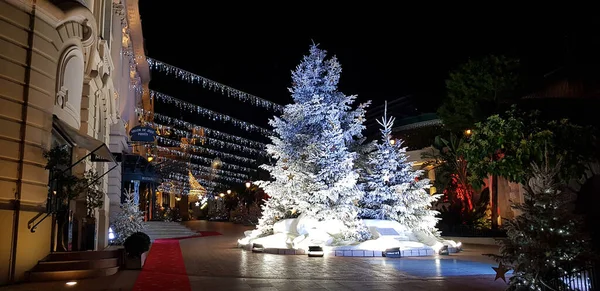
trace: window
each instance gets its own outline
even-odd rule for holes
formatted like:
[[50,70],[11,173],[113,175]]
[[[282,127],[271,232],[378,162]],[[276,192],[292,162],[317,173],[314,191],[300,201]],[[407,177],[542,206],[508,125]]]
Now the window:
[[112,18],[113,15],[112,6],[112,0],[106,0],[102,3],[104,4],[103,11],[102,37],[102,39],[106,40],[110,47],[111,41]]

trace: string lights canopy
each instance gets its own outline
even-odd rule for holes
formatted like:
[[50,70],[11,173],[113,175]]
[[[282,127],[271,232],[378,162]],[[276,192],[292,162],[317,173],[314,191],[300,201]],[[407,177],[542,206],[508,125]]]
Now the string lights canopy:
[[[178,149],[161,146],[156,146],[156,149],[160,152],[170,155],[175,156],[186,159],[192,159],[203,162],[208,164],[212,163],[213,159],[182,151]],[[227,169],[247,172],[250,173],[256,173],[256,169],[240,166],[235,164],[222,162],[222,167]]]
[[144,122],[148,125],[152,126],[156,129],[164,129],[172,131],[178,130],[172,126],[182,127],[191,132],[201,132],[206,135],[236,143],[237,144],[262,150],[266,149],[266,144],[231,134],[226,133],[195,124],[179,119],[171,117],[158,113],[153,113],[137,107],[134,111],[141,116],[153,114],[155,120],[159,120],[162,124],[150,122]]
[[205,88],[218,92],[228,97],[237,99],[244,102],[278,112],[283,112],[283,106],[281,105],[264,99],[242,91],[193,73],[168,64],[151,58],[146,58],[151,69],[157,71],[172,75],[182,80],[192,83],[200,84]]
[[[226,176],[238,178],[246,180],[251,178],[248,174],[244,173],[240,173],[222,169],[217,169],[213,167],[205,166],[195,163],[187,162],[187,165],[192,168],[193,175],[198,175],[210,173],[210,174],[222,177],[222,176]],[[160,162],[163,162],[167,161],[172,162],[178,162],[178,160],[165,157],[159,157],[156,159]]]
[[173,147],[189,148],[194,153],[203,153],[216,156],[223,158],[239,161],[246,163],[254,163],[257,161],[254,159],[248,158],[237,155],[231,154],[216,150],[200,146],[193,144],[182,144],[182,141],[175,140],[161,136],[157,136],[157,138],[162,144]]
[[230,123],[237,127],[238,127],[247,131],[251,131],[260,133],[266,136],[271,135],[271,131],[248,122],[243,121],[225,114],[219,113],[197,105],[176,98],[163,93],[152,90],[150,90],[150,95],[151,99],[155,100],[159,100],[165,103],[175,105],[177,108],[189,111],[189,112],[198,114],[216,121],[222,121]]

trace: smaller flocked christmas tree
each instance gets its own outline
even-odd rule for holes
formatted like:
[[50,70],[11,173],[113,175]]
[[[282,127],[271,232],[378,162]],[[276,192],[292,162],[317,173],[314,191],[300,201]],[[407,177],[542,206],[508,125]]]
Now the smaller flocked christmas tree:
[[112,225],[114,231],[116,235],[114,241],[115,244],[122,244],[128,236],[134,233],[143,231],[144,227],[143,221],[144,217],[144,212],[139,209],[139,204],[134,201],[134,193],[130,190],[124,190],[125,202],[120,205],[121,210],[114,215]]
[[440,195],[430,195],[427,190],[430,186],[429,180],[420,178],[422,171],[414,170],[412,163],[407,160],[406,147],[402,147],[402,141],[391,139],[392,129],[395,119],[394,117],[387,118],[387,102],[386,102],[383,119],[377,122],[381,125],[382,138],[380,143],[376,144],[377,150],[370,154],[367,167],[363,175],[363,189],[366,193],[360,203],[360,217],[368,219],[384,219],[397,221],[414,230],[418,229],[429,231],[433,231],[437,222],[437,212],[431,209],[431,204],[438,199]]
[[520,215],[513,219],[506,222],[505,228],[509,237],[501,243],[500,255],[492,255],[496,260],[514,271],[509,283],[509,290],[550,290],[547,286],[553,286],[559,290],[570,290],[569,283],[559,278],[571,273],[576,272],[584,268],[587,260],[591,258],[589,239],[582,229],[582,219],[573,212],[573,195],[560,191],[564,184],[558,178],[561,162],[551,163],[547,157],[541,166],[533,164],[528,184],[524,186],[524,204],[512,204],[514,209],[521,211]]

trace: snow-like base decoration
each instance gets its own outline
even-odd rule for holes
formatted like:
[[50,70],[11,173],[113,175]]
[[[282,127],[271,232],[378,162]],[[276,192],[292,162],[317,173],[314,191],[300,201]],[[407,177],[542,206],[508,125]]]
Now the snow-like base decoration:
[[380,257],[388,249],[398,248],[402,257],[411,256],[429,256],[437,254],[446,245],[450,253],[458,252],[461,248],[461,243],[450,240],[445,240],[423,231],[413,231],[395,221],[383,220],[362,220],[372,235],[372,239],[362,242],[340,242],[336,240],[340,232],[341,227],[338,221],[327,221],[319,222],[301,215],[299,218],[281,220],[274,225],[274,234],[267,236],[260,237],[260,233],[256,230],[245,232],[246,237],[238,240],[238,246],[251,251],[253,245],[261,245],[264,253],[295,255],[302,255],[306,254],[309,246],[322,246],[325,255],[340,256],[353,256]]

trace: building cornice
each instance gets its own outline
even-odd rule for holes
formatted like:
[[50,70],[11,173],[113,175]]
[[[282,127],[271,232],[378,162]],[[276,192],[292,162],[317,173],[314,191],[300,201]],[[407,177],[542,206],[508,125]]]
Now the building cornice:
[[130,35],[132,43],[134,56],[138,71],[140,75],[142,83],[143,84],[149,83],[150,79],[150,72],[149,65],[146,59],[144,48],[144,40],[143,38],[141,20],[139,10],[139,0],[121,0],[126,3],[125,6],[127,10],[127,19],[129,30]]

